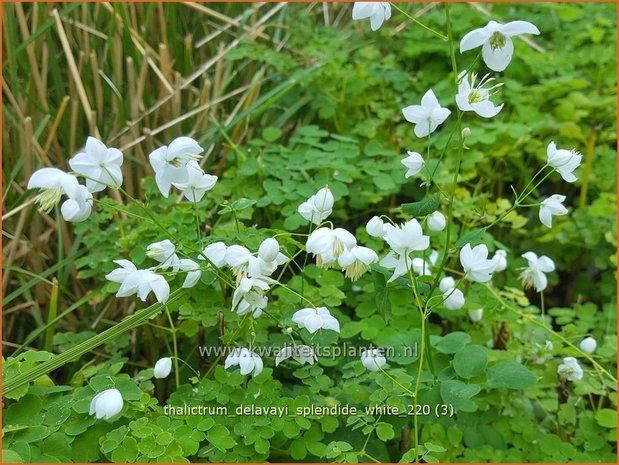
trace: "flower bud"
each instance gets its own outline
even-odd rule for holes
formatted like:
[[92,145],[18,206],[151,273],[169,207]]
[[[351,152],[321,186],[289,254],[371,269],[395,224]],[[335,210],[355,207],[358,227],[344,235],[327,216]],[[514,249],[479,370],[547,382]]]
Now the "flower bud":
[[315,207],[317,211],[322,212],[326,211],[331,210],[334,204],[334,199],[333,195],[329,189],[326,187],[319,190],[314,196],[313,202]]
[[441,280],[439,285],[439,289],[444,293],[451,289],[455,288],[455,280],[451,277],[446,277]]
[[584,339],[583,339],[580,344],[579,346],[582,351],[588,354],[591,354],[596,350],[597,346],[597,341],[592,337],[588,337]]
[[261,244],[259,248],[258,254],[259,258],[267,262],[271,262],[275,261],[278,256],[279,252],[279,244],[277,240],[273,238],[266,238]]
[[495,267],[494,272],[498,272],[503,271],[507,268],[507,259],[506,261],[507,252],[503,250],[499,249],[495,253],[492,259],[492,260],[495,264]]
[[468,313],[470,319],[474,322],[478,322],[482,320],[483,316],[483,310],[484,309],[480,308],[479,309],[469,310]]
[[445,228],[446,224],[446,220],[443,214],[436,210],[435,212],[428,216],[427,221],[428,228],[432,231],[436,232],[441,231]]
[[170,357],[164,357],[157,361],[153,369],[154,377],[158,379],[166,378],[171,373],[172,367],[172,361]]
[[217,242],[207,245],[201,253],[205,256],[200,255],[197,259],[204,260],[204,256],[217,267],[220,268],[225,264],[225,259],[227,250],[227,246],[222,242]]
[[445,307],[450,310],[458,310],[464,306],[465,302],[464,294],[458,288],[453,288],[444,293],[444,297],[446,297],[444,304]]
[[293,328],[291,327],[287,327],[286,330],[286,334],[290,334],[288,335],[292,334],[293,330]]
[[97,419],[108,419],[120,413],[123,407],[123,398],[119,390],[113,388],[101,392],[92,399],[90,406],[89,415],[95,415]]
[[378,237],[382,238],[385,234],[385,225],[381,218],[374,216],[368,222],[366,226],[366,230],[369,235],[373,237]]
[[464,127],[466,128],[463,128],[461,134],[463,139],[470,137],[471,133],[471,131],[468,127]]

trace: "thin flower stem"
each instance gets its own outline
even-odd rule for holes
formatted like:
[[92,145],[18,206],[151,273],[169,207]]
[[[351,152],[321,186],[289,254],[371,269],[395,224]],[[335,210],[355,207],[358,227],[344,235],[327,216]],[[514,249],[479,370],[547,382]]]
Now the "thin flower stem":
[[176,334],[176,329],[167,304],[164,307],[168,320],[170,324],[173,343],[174,356],[173,358],[174,362],[174,366],[176,386],[177,390],[180,386],[180,376],[178,366],[178,359],[179,361],[178,352],[178,348]]
[[434,35],[444,41],[447,41],[448,39],[446,36],[420,22],[420,21],[403,10],[395,3],[391,2],[391,5],[405,16],[421,27]]
[[304,301],[308,303],[313,307],[311,308],[316,308],[316,306],[308,299],[299,293],[295,291],[283,284],[279,282],[274,283],[279,286],[302,299]]
[[199,372],[196,370],[190,365],[187,362],[180,358],[175,356],[171,357],[174,361],[175,360],[177,359],[186,366],[198,377],[200,376]]
[[392,376],[385,370],[381,367],[379,367],[380,371],[389,379],[401,388],[408,394],[412,397],[414,397],[415,393],[400,383]]

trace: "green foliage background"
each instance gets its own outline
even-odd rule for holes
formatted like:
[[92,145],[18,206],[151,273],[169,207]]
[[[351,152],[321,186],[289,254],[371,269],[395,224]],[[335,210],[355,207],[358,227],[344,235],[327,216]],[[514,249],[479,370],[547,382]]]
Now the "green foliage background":
[[[538,195],[566,194],[570,215],[557,218],[551,231],[538,223],[536,209],[521,209],[478,239],[509,251],[509,269],[495,280],[500,293],[483,287],[468,288],[465,309],[434,313],[430,328],[434,367],[423,373],[421,404],[452,404],[458,413],[453,417],[419,416],[425,462],[616,462],[616,382],[589,364],[582,382],[558,384],[556,368],[562,357],[580,355],[572,346],[589,333],[600,343],[594,359],[616,377],[616,8],[606,3],[534,4],[452,5],[455,38],[487,23],[486,10],[495,21],[526,20],[536,24],[543,35],[531,38],[536,48],[516,39],[514,60],[499,79],[505,83],[496,99],[506,107],[490,122],[466,115],[464,124],[471,129],[454,204],[454,238],[489,224],[512,205],[513,187],[520,190],[545,161],[547,142],[578,150],[584,155],[577,182],[569,185],[554,175],[543,184]],[[367,22],[351,22],[349,5],[331,5],[329,26],[319,5],[288,4],[268,23],[282,47],[258,38],[246,38],[222,58],[224,89],[260,85],[251,99],[228,102],[206,116],[210,123],[194,134],[210,154],[205,170],[220,174],[220,181],[198,206],[202,233],[197,239],[193,206],[160,197],[152,178],[140,179],[150,171],[136,148],[125,151],[127,169],[138,172],[132,183],[172,238],[198,248],[216,240],[244,244],[251,249],[278,230],[305,232],[307,227],[296,206],[327,183],[337,199],[331,220],[383,255],[384,244],[367,236],[363,226],[373,214],[404,218],[399,204],[422,200],[428,192],[417,180],[406,181],[400,161],[408,149],[426,154],[425,142],[417,139],[399,111],[432,88],[443,105],[454,107],[448,47],[397,13],[377,33],[370,33]],[[417,356],[389,359],[391,378],[364,371],[357,358],[322,359],[315,367],[267,362],[263,374],[248,380],[199,355],[197,345],[218,345],[218,315],[225,314],[225,344],[256,337],[256,344],[282,344],[286,338],[270,319],[263,317],[251,323],[229,311],[229,294],[222,294],[214,274],[205,273],[199,286],[186,292],[171,307],[177,326],[181,356],[203,374],[199,379],[183,367],[179,390],[171,379],[153,380],[151,365],[170,352],[170,336],[150,324],[126,333],[35,382],[3,395],[4,461],[145,462],[224,461],[410,461],[411,418],[370,415],[278,418],[162,415],[162,405],[226,405],[232,412],[238,405],[287,406],[387,404],[405,409],[411,400],[401,388],[414,385]],[[36,294],[32,277],[15,270],[2,307],[33,301],[37,311],[3,315],[5,334],[3,377],[5,381],[92,337],[136,310],[133,303],[113,298],[114,286],[103,279],[121,256],[148,267],[145,245],[164,238],[160,227],[131,215],[121,215],[117,199],[104,199],[88,221],[74,226],[70,254],[57,250],[45,258],[44,282],[56,276],[60,282],[58,311],[69,314],[53,326],[52,339],[45,338],[50,284]],[[343,325],[339,343],[392,346],[419,342],[419,319],[406,289],[386,285],[380,273],[369,273],[353,286],[340,272],[307,265],[303,276],[292,266],[284,279],[318,306],[327,306]],[[554,335],[539,326],[539,294],[523,292],[518,279],[521,253],[530,250],[553,258],[558,267],[544,298]],[[143,39],[155,32],[160,8],[168,22],[168,38],[209,33],[201,17],[179,5],[144,6]],[[20,189],[40,160],[21,162],[3,157],[4,211],[20,205],[28,196]],[[122,392],[127,407],[114,422],[96,421],[87,415],[92,394],[113,386]],[[439,186],[449,186],[456,165],[449,138],[455,122],[452,117],[431,138],[432,161],[447,147],[434,179]],[[16,50],[3,65],[3,78],[13,87],[30,83],[24,48]],[[97,127],[108,146],[131,116],[129,109],[117,102]],[[440,31],[446,30],[443,4],[399,4],[411,13],[427,9],[419,20]],[[76,9],[62,12],[68,18],[79,18],[112,37],[119,25],[103,20],[101,11],[90,5],[80,17]],[[23,131],[16,106],[4,107],[3,153],[10,155],[15,134]],[[278,288],[270,299],[269,312],[287,319],[300,305],[297,297]],[[56,68],[50,79],[50,116],[69,87],[66,69]],[[175,69],[185,77],[196,65],[182,47],[171,47]],[[94,42],[103,69],[115,76],[111,41]],[[195,128],[192,117],[155,137],[162,144]],[[212,4],[212,8],[233,17],[247,11],[248,5]],[[46,37],[52,51],[61,49],[45,22],[35,40]],[[479,324],[468,321],[467,310],[484,307],[485,317]],[[474,60],[474,51],[457,57],[462,70]],[[130,11],[123,5],[112,5],[127,26]],[[69,139],[71,128],[62,123],[56,137]],[[83,139],[90,133],[87,121],[76,124]],[[17,37],[16,27],[6,23],[6,38]],[[291,251],[298,243],[289,238],[280,242]],[[165,316],[158,315],[151,323],[166,327]],[[4,227],[13,234],[17,226],[13,218]],[[241,24],[250,26],[255,19],[245,13]],[[555,347],[545,354],[542,348],[549,338]],[[210,70],[203,81],[215,81],[215,71]],[[146,108],[157,100],[146,92]],[[27,270],[27,257],[14,267]],[[184,112],[197,106],[188,98]],[[128,212],[140,216],[140,210],[130,205]],[[89,92],[95,86],[84,76]],[[129,42],[125,28],[120,40]]]

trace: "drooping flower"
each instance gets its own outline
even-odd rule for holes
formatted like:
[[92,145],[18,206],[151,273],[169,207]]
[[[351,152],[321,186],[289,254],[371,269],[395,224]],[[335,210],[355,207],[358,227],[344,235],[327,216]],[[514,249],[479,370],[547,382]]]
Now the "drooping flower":
[[494,94],[496,89],[503,84],[497,84],[488,88],[483,87],[495,79],[488,76],[484,76],[479,83],[476,84],[477,75],[474,73],[469,76],[464,70],[459,76],[458,92],[456,96],[456,102],[460,111],[473,111],[480,116],[486,118],[490,118],[496,116],[503,109],[503,104],[496,106],[490,101],[490,97]]
[[173,271],[177,272],[180,266],[179,259],[175,252],[176,247],[169,239],[153,243],[148,245],[146,255],[160,263],[162,269],[173,268]]
[[524,269],[520,275],[524,288],[535,287],[537,292],[542,292],[547,286],[548,282],[545,274],[555,270],[555,265],[552,259],[546,256],[540,256],[539,259],[534,252],[530,251],[523,254],[522,257],[528,261],[528,267]]
[[588,354],[590,354],[594,353],[597,347],[597,341],[592,337],[587,337],[581,341],[579,346],[582,351]]
[[332,229],[324,227],[319,228],[312,232],[308,238],[306,245],[307,252],[316,256],[317,265],[322,268],[329,268],[333,263],[344,251],[352,249],[356,244],[356,238],[349,232],[342,228],[338,228]]
[[407,178],[414,176],[421,172],[424,166],[425,162],[423,158],[419,153],[411,151],[407,151],[408,157],[404,158],[401,162],[407,169],[405,176]]
[[27,187],[29,189],[41,189],[35,200],[41,210],[48,213],[60,202],[62,195],[67,195],[70,199],[80,195],[80,186],[76,177],[61,170],[56,168],[41,168],[33,173],[30,178]]
[[186,180],[182,182],[171,182],[175,187],[182,191],[183,196],[188,200],[192,202],[199,202],[203,197],[206,192],[211,190],[215,185],[218,179],[218,176],[206,174],[195,160],[190,160],[185,167],[187,173]]
[[269,284],[263,279],[246,277],[241,279],[237,287],[234,292],[232,302],[232,310],[241,315],[251,312],[255,318],[259,317],[269,301],[264,294],[269,288]]
[[206,256],[207,259],[217,267],[220,268],[226,264],[225,257],[226,259],[227,246],[222,242],[216,242],[206,246],[203,250],[201,255],[197,258],[200,260],[204,260]]
[[446,218],[440,211],[436,211],[428,216],[427,221],[428,228],[432,231],[436,232],[441,231],[446,228]]
[[334,203],[334,199],[333,195],[329,189],[326,187],[321,189],[298,207],[298,211],[303,218],[317,225],[323,222],[332,212],[332,208]]
[[84,151],[77,154],[69,160],[69,164],[72,170],[86,178],[86,186],[91,193],[102,191],[108,186],[116,188],[122,186],[123,176],[121,168],[123,161],[123,155],[121,151],[115,148],[108,148],[104,143],[93,137],[88,137]]
[[345,276],[353,281],[355,281],[369,269],[369,265],[378,261],[378,257],[375,251],[369,248],[361,246],[354,246],[349,250],[345,250],[338,256],[338,262],[345,272]]
[[194,261],[190,259],[179,259],[178,263],[180,271],[188,272],[183,283],[182,288],[190,288],[196,285],[200,278],[202,273],[198,264]]
[[565,201],[566,197],[562,195],[555,194],[542,201],[539,211],[539,218],[542,223],[549,228],[553,227],[552,226],[552,216],[562,216],[567,214],[568,212],[567,208],[561,204]]
[[476,282],[487,282],[492,278],[492,274],[495,270],[496,265],[494,261],[488,259],[488,250],[486,244],[480,244],[471,249],[471,244],[467,244],[460,250],[460,261],[465,272],[465,276],[468,280]]
[[419,251],[426,250],[429,246],[429,237],[424,235],[421,227],[419,223],[416,219],[412,219],[404,224],[395,226],[390,224],[385,225],[386,232],[385,235],[385,240],[394,252],[400,255],[405,255],[413,251]]
[[494,255],[491,260],[495,263],[495,267],[494,272],[499,272],[504,271],[507,267],[507,253],[505,250],[500,249],[496,250]]
[[420,138],[425,137],[436,130],[438,126],[444,122],[452,112],[448,109],[441,106],[433,91],[430,89],[424,95],[421,101],[421,105],[413,105],[403,108],[402,112],[406,120],[415,124],[414,132],[416,136]]
[[477,309],[472,309],[468,311],[469,318],[474,322],[478,322],[482,320],[483,318],[483,311],[482,307]]
[[353,7],[352,18],[354,20],[359,20],[369,18],[372,31],[376,31],[382,26],[383,22],[391,17],[391,6],[389,2],[355,2]]
[[504,24],[498,23],[492,20],[484,27],[474,30],[466,34],[462,39],[460,45],[460,53],[482,46],[482,57],[487,66],[494,71],[499,72],[505,70],[512,58],[514,47],[511,37],[526,34],[533,34],[537,35],[541,33],[536,26],[531,23],[524,21],[514,21]]
[[557,373],[562,377],[570,381],[580,381],[583,377],[584,373],[578,362],[576,358],[572,357],[565,357],[563,360],[563,364],[558,365]]
[[447,309],[451,310],[455,310],[459,309],[464,306],[465,302],[464,294],[460,290],[456,288],[455,280],[451,277],[446,277],[441,280],[439,284],[439,288],[443,294],[444,299],[443,304]]
[[238,280],[246,272],[247,266],[250,260],[253,256],[251,252],[245,247],[240,245],[232,245],[226,249],[225,259],[225,263],[234,271]]
[[79,185],[77,190],[72,197],[65,200],[61,206],[61,214],[66,221],[73,222],[78,222],[85,221],[90,216],[92,208],[92,201],[93,197],[91,192],[87,188],[86,186]]
[[258,252],[258,257],[266,262],[271,262],[276,261],[280,253],[279,242],[274,238],[267,238],[260,244]]
[[575,182],[577,179],[573,172],[577,168],[579,167],[583,156],[575,150],[557,149],[555,142],[550,142],[547,148],[547,164],[556,170],[566,182],[571,183]]
[[330,314],[329,310],[325,307],[319,307],[317,308],[306,308],[296,311],[292,317],[292,321],[298,324],[299,328],[305,328],[311,335],[320,329],[332,330],[340,333],[340,326],[338,320]]
[[153,374],[155,378],[160,379],[166,378],[171,373],[172,367],[172,359],[169,357],[165,357],[158,360],[155,365],[153,369]]
[[361,354],[360,360],[362,364],[367,370],[375,372],[380,370],[386,365],[386,359],[383,350],[378,348],[371,349],[365,349]]
[[226,370],[232,366],[240,366],[240,375],[246,375],[252,373],[253,377],[257,376],[263,371],[263,362],[260,356],[246,348],[242,348],[240,349],[236,348],[230,352],[230,353],[225,360],[224,367]]
[[149,155],[149,160],[152,167],[155,172],[155,179],[158,187],[162,195],[167,198],[171,187],[172,183],[186,183],[188,179],[188,175],[186,167],[189,161],[199,161],[203,150],[198,143],[194,139],[187,137],[178,137],[172,141],[169,145],[158,148]]
[[127,260],[122,259],[113,261],[121,267],[107,274],[105,279],[122,284],[116,294],[117,297],[124,297],[136,294],[144,302],[150,292],[154,293],[158,302],[165,303],[169,296],[170,290],[167,281],[161,276],[149,270],[138,270],[133,263]]
[[374,215],[368,222],[366,226],[366,230],[370,236],[374,237],[381,238],[385,235],[385,224],[380,217]]
[[90,404],[89,415],[94,415],[98,419],[110,419],[122,411],[123,405],[123,399],[119,390],[112,388],[103,391],[94,396]]
[[276,357],[275,364],[277,366],[283,361],[291,357],[300,364],[303,365],[306,363],[313,365],[315,361],[318,361],[318,359],[314,352],[312,348],[306,345],[298,345],[294,346],[286,346],[279,351]]

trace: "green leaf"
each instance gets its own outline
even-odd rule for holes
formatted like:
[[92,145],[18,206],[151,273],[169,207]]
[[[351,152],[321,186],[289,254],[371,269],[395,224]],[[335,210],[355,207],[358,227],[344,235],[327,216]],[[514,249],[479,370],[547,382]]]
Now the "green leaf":
[[230,449],[237,444],[235,440],[230,436],[230,432],[225,426],[221,425],[216,425],[210,429],[207,434],[207,440],[215,447],[224,453],[228,449]]
[[499,362],[492,366],[488,372],[487,386],[491,388],[525,389],[534,385],[537,383],[537,377],[519,362],[511,360]]
[[375,301],[377,309],[383,316],[386,323],[391,319],[391,304],[389,300],[386,276],[373,270],[372,274],[374,281]]
[[595,418],[599,425],[606,428],[617,428],[617,412],[613,410],[607,408],[603,408],[596,411]]
[[467,333],[461,332],[452,332],[441,338],[435,345],[436,349],[440,352],[445,353],[456,353],[462,349],[470,342],[471,338]]
[[455,353],[453,364],[454,369],[459,376],[467,379],[481,374],[487,368],[487,350],[485,347],[478,345],[470,345],[472,346],[467,346]]
[[262,132],[262,137],[265,141],[270,142],[272,142],[280,138],[282,134],[282,132],[279,128],[271,127],[266,127]]
[[479,385],[467,384],[457,380],[447,380],[442,383],[440,389],[441,397],[446,404],[451,404],[456,411],[473,412],[477,409],[477,405],[470,399],[481,391]]
[[469,231],[462,236],[455,242],[455,246],[459,248],[469,243],[473,244],[481,239],[485,232],[485,228],[480,228]]
[[392,425],[388,423],[380,423],[376,428],[376,433],[378,437],[381,441],[387,441],[393,438],[395,434]]
[[429,196],[425,198],[420,201],[411,203],[406,203],[401,206],[403,211],[411,215],[416,217],[421,216],[425,216],[437,211],[440,203],[440,194],[436,193]]

